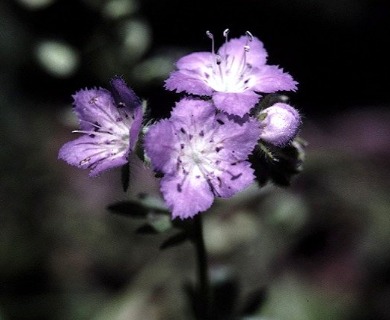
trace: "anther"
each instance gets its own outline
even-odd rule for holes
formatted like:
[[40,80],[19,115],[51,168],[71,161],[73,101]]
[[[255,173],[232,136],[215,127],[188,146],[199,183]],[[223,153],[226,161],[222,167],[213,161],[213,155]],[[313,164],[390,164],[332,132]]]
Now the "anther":
[[90,104],[96,104],[96,103],[98,99],[98,97],[92,97],[89,101]]
[[88,157],[84,159],[79,162],[79,165],[83,165],[89,162],[91,159],[92,158]]
[[227,41],[228,39],[227,40],[228,36],[228,35],[230,31],[229,29],[225,29],[223,32],[223,36],[224,36]]
[[246,35],[248,39],[248,40],[250,43],[253,39],[253,35],[250,33],[252,32],[246,31]]

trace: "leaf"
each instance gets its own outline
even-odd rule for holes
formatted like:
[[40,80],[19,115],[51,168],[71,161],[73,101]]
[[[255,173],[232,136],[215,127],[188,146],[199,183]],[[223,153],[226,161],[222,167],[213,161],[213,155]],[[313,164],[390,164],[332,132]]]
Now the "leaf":
[[162,250],[176,246],[186,241],[187,240],[189,240],[188,235],[186,232],[179,232],[166,240],[160,245],[160,249]]
[[146,216],[150,211],[151,210],[140,203],[136,201],[121,201],[116,203],[115,203],[108,206],[107,209],[113,213],[139,219],[141,218],[145,218]]
[[157,196],[142,192],[137,195],[139,201],[143,206],[148,208],[154,211],[154,212],[170,214],[170,212],[162,198]]
[[154,234],[158,234],[159,232],[149,224],[144,224],[136,230],[136,233],[139,234],[146,234],[144,235],[150,234],[148,235]]
[[147,217],[148,221],[148,222],[139,228],[138,228],[136,232],[138,233],[145,234],[157,234],[165,232],[171,229],[172,229],[172,225],[171,220],[169,215],[158,213],[152,213]]
[[154,214],[149,216],[148,217],[148,221],[149,223],[157,232],[162,233],[167,231],[173,228],[173,227],[170,215],[165,213],[158,213],[154,212]]
[[301,171],[301,167],[304,159],[304,148],[305,144],[302,140],[296,139],[289,145],[282,148],[263,143],[261,146],[256,146],[255,151],[249,158],[255,171],[256,178],[260,186],[264,186],[267,182],[271,181],[276,185],[283,187],[289,186],[293,177]]

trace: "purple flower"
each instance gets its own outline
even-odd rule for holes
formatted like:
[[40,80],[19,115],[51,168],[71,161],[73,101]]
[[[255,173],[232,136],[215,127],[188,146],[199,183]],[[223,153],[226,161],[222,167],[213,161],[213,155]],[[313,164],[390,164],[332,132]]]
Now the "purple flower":
[[296,83],[288,73],[283,72],[278,66],[266,64],[267,54],[261,41],[248,32],[239,38],[227,40],[228,30],[225,30],[224,35],[226,40],[215,55],[213,35],[209,32],[207,33],[213,42],[212,52],[200,52],[190,54],[179,59],[176,65],[178,70],[171,73],[165,84],[166,89],[179,92],[185,92],[196,95],[205,96],[211,96],[214,103],[217,108],[230,114],[241,116],[247,113],[258,101],[260,97],[259,93],[271,93],[282,90],[296,90]]
[[173,217],[188,218],[209,208],[212,204],[215,197],[228,198],[250,185],[254,179],[253,171],[247,158],[257,143],[259,136],[259,126],[257,121],[248,117],[247,121],[238,124],[225,114],[216,112],[215,107],[208,101],[184,98],[176,104],[169,119],[161,120],[150,127],[145,137],[145,150],[155,170],[162,172],[161,189],[165,200],[172,213]]
[[111,80],[111,92],[102,88],[81,90],[74,95],[74,110],[79,119],[80,129],[73,132],[84,134],[81,137],[65,144],[59,151],[59,158],[64,160],[70,164],[83,169],[90,169],[90,176],[95,176],[104,171],[127,163],[129,154],[135,147],[142,124],[143,113],[142,108],[142,104],[140,100],[131,89],[127,87],[123,79],[116,77]]
[[259,122],[260,120],[261,130],[260,139],[276,146],[284,146],[293,139],[296,135],[300,126],[301,122],[301,118],[297,110],[291,106],[285,103],[275,103],[275,104],[261,111],[261,112],[258,116]]

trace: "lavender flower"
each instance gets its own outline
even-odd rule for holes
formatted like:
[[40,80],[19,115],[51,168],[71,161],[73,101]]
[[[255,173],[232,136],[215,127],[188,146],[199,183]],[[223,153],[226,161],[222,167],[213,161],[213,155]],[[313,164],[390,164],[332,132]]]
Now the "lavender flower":
[[166,89],[179,92],[185,92],[196,95],[205,96],[211,96],[214,103],[217,108],[230,114],[241,116],[247,113],[258,101],[260,97],[259,93],[271,93],[282,90],[296,90],[296,83],[288,73],[284,73],[278,66],[266,64],[267,54],[261,41],[247,32],[245,36],[228,41],[228,29],[224,30],[225,43],[215,54],[213,34],[206,32],[212,40],[212,52],[204,52],[192,53],[179,59],[176,65],[178,70],[171,73],[165,84]]
[[285,145],[293,139],[296,135],[298,131],[299,127],[301,123],[301,119],[299,114],[297,110],[291,106],[285,103],[275,103],[275,104],[261,111],[261,112],[258,116],[261,126],[261,130],[260,139],[267,142],[280,147]]
[[145,137],[145,149],[155,170],[162,172],[161,189],[165,200],[172,213],[173,217],[187,218],[206,210],[212,205],[214,197],[228,198],[250,185],[254,179],[253,171],[247,158],[257,143],[259,136],[259,126],[257,121],[253,119],[240,123],[235,122],[225,114],[216,112],[215,107],[208,101],[185,98],[176,104],[169,119],[162,120],[151,126]]
[[74,101],[73,105],[80,122],[80,129],[73,132],[84,134],[81,137],[65,144],[59,151],[59,158],[64,160],[70,164],[85,169],[90,169],[90,176],[95,176],[103,171],[126,164],[128,160],[129,153],[133,151],[136,144],[142,123],[143,114],[141,101],[130,88],[127,87],[123,79],[116,77],[111,80],[112,92],[102,88],[81,90],[73,95]]

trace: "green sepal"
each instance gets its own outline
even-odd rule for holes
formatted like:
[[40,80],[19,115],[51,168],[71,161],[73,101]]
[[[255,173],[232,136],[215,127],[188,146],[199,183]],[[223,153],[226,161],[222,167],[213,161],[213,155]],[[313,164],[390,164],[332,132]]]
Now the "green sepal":
[[306,146],[306,142],[299,138],[296,138],[288,145],[284,147],[278,147],[268,144],[262,142],[258,144],[249,159],[255,172],[256,179],[261,188],[263,186],[267,183],[271,182],[278,186],[285,187],[289,186],[293,177],[301,172],[305,154],[304,153],[304,147]]
[[288,103],[289,99],[289,97],[285,95],[277,93],[270,93],[261,98],[259,103],[253,108],[252,113],[257,114],[261,112],[263,110],[275,104],[276,103]]

